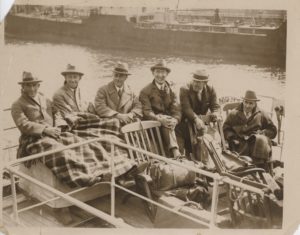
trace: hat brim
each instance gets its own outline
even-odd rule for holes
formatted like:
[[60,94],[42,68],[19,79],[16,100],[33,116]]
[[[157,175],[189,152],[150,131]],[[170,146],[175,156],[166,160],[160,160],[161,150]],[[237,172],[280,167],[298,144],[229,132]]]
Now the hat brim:
[[209,81],[209,78],[203,79],[198,79],[193,77],[193,79],[194,81],[207,82]]
[[65,72],[61,72],[61,75],[65,76],[67,74],[78,74],[82,76],[85,74],[77,71],[63,71]]
[[35,83],[39,83],[43,81],[41,80],[37,80],[35,81],[30,81],[18,82],[18,84],[26,84]]
[[132,74],[125,71],[120,71],[114,70],[113,72],[117,74],[131,75]]
[[169,74],[171,71],[172,70],[166,67],[160,66],[152,66],[151,69],[152,73],[155,69],[161,69],[166,70]]
[[260,101],[260,99],[251,99],[243,97],[242,96],[242,100],[255,101]]

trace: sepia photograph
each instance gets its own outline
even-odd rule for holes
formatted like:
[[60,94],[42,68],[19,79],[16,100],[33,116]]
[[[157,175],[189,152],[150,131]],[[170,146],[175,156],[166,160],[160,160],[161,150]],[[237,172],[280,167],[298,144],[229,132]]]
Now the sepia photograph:
[[285,177],[287,160],[286,141],[287,72],[288,12],[286,8],[248,7],[220,4],[199,4],[204,1],[161,0],[153,1],[68,1],[30,1],[16,1],[1,24],[3,28],[3,53],[6,62],[0,65],[1,71],[5,78],[1,78],[2,170],[1,224],[5,228],[102,228],[185,229],[222,230],[262,229],[282,231],[286,199]]

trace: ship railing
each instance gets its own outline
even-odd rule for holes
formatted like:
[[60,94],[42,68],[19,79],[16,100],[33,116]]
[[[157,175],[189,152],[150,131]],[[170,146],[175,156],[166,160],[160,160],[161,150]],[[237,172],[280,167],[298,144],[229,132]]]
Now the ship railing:
[[[139,198],[178,215],[207,227],[215,227],[217,219],[217,212],[219,193],[219,186],[222,182],[234,187],[238,187],[245,190],[264,196],[263,190],[231,179],[227,177],[188,165],[161,156],[117,141],[102,137],[89,140],[48,151],[29,156],[6,163],[3,170],[9,173],[11,182],[13,212],[13,216],[16,222],[20,223],[19,214],[25,211],[45,204],[49,202],[61,198],[82,209],[87,212],[108,222],[117,227],[131,227],[121,219],[116,217],[116,205],[115,203],[116,189],[122,190]],[[210,213],[210,218],[204,218],[205,220],[196,218],[183,213],[177,210],[177,208],[170,208],[158,202],[152,200],[116,183],[115,179],[114,158],[116,156],[115,147],[118,146],[141,154],[145,154],[151,158],[154,159],[179,166],[207,177],[213,179],[212,200]],[[54,153],[57,153],[69,149],[92,143],[94,142],[105,142],[110,144],[111,154],[111,180],[107,182],[102,182],[102,184],[110,184],[110,190],[111,203],[110,208],[110,214],[105,213],[71,196],[75,192],[64,193],[24,173],[17,169],[17,166],[31,160],[42,158],[51,155],[51,157],[55,157]],[[18,205],[15,178],[17,177],[22,178],[56,195],[56,197],[18,210]],[[3,215],[3,211],[1,211],[1,218]],[[83,188],[79,190],[85,190]]]
[[242,26],[229,25],[225,25],[199,24],[200,25],[194,24],[164,24],[166,25],[150,22],[140,22],[135,24],[136,29],[137,28],[144,29],[162,29],[175,31],[182,30],[180,31],[199,32],[219,33],[224,34],[230,33],[232,34],[251,35],[260,36],[264,37],[268,35],[264,31],[268,30],[259,28]]

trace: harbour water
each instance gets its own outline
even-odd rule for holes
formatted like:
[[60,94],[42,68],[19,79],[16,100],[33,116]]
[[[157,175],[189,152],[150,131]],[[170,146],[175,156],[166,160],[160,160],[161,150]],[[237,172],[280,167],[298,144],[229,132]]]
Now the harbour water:
[[172,70],[167,79],[174,83],[175,90],[190,80],[192,76],[191,73],[197,69],[206,69],[210,75],[210,82],[215,88],[219,97],[226,96],[232,96],[239,97],[243,95],[246,89],[250,89],[254,90],[259,94],[270,96],[283,100],[285,93],[285,82],[286,84],[285,72],[282,68],[276,67],[264,67],[248,64],[237,64],[215,59],[197,57],[176,57],[172,56],[138,52],[113,50],[103,50],[71,45],[31,42],[12,39],[6,41],[4,49],[4,57],[5,61],[1,64],[4,77],[2,79],[2,97],[6,97],[2,104],[4,108],[9,107],[14,100],[20,95],[20,88],[17,82],[21,80],[22,71],[29,71],[39,78],[43,80],[40,90],[50,98],[57,89],[63,85],[63,78],[60,73],[63,71],[68,63],[73,64],[85,74],[80,82],[83,90],[89,100],[93,101],[98,88],[111,80],[113,67],[116,61],[128,62],[131,74],[127,81],[138,96],[139,90],[152,81],[152,76],[150,68],[158,59],[165,59]]

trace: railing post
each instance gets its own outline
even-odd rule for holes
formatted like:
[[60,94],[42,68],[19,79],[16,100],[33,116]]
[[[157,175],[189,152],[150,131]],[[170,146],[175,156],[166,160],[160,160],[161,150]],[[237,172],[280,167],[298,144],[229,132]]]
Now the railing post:
[[18,224],[19,222],[18,210],[17,203],[17,198],[15,181],[15,177],[13,173],[11,172],[10,171],[11,187],[12,194],[13,206],[13,211],[14,219],[15,219]]
[[110,161],[111,165],[111,216],[115,217],[115,170],[114,161],[115,147],[114,143],[111,143],[111,157]]
[[219,181],[218,176],[216,173],[216,177],[214,179],[213,189],[212,198],[211,215],[210,226],[211,228],[216,226],[217,213],[217,209],[219,193],[219,185],[220,179]]

